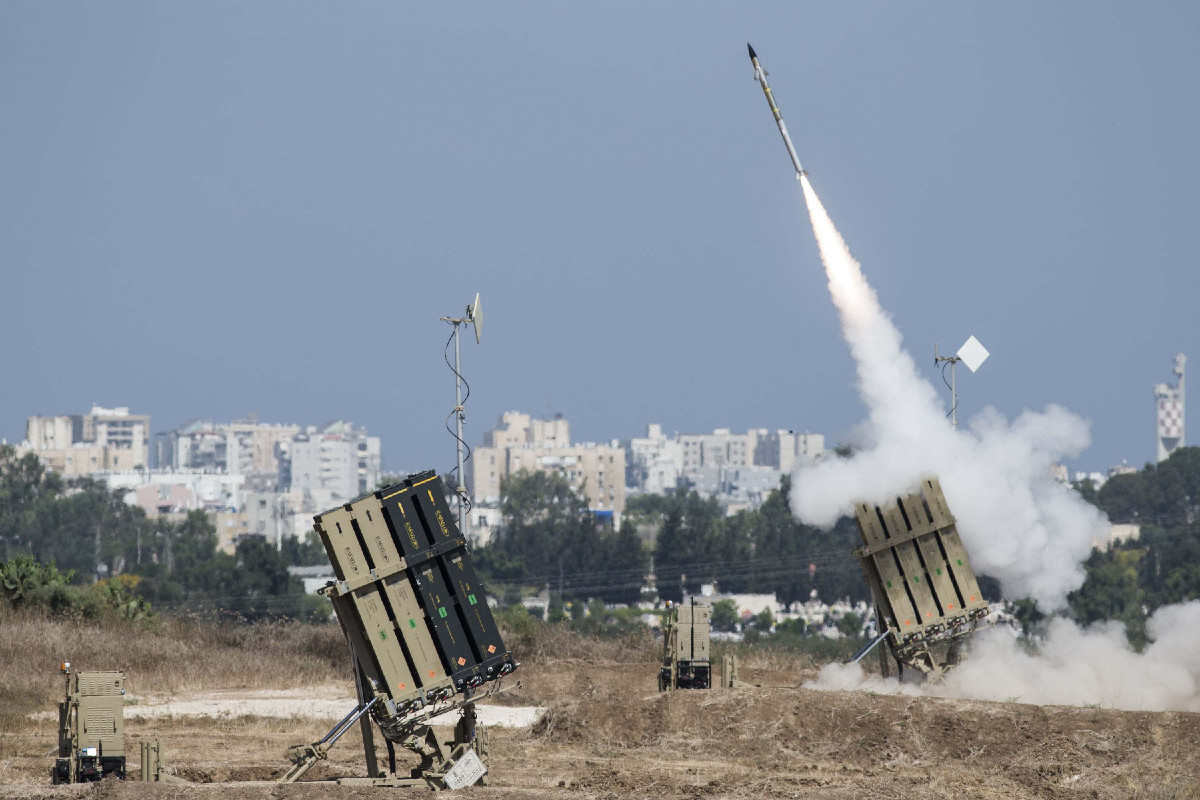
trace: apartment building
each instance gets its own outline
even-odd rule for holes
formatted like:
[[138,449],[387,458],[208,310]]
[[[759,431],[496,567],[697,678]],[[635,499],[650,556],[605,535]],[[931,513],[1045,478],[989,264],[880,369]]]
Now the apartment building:
[[379,483],[381,471],[381,447],[379,438],[368,435],[365,429],[356,427],[350,422],[339,420],[320,427],[310,426],[293,437],[290,443],[290,486],[293,492],[298,492],[322,510],[334,504],[348,502],[359,495],[375,488]]
[[503,414],[498,427],[484,434],[484,445],[473,449],[467,475],[474,502],[481,506],[494,506],[499,502],[501,483],[505,478],[522,470],[556,472],[566,477],[573,489],[585,497],[593,510],[612,512],[617,520],[623,512],[625,503],[625,449],[615,444],[605,445],[593,443],[570,444],[569,422],[560,416],[550,420],[533,419],[527,414],[514,411]]
[[130,414],[128,407],[108,408],[94,405],[89,413],[80,415],[38,416],[27,418],[25,441],[18,445],[19,452],[35,452],[48,468],[68,477],[84,476],[99,472],[130,470],[145,470],[149,468],[149,415]]
[[210,420],[193,420],[172,431],[158,434],[156,440],[158,467],[173,470],[195,470],[244,475],[251,488],[260,491],[271,491],[284,488],[288,482],[290,441],[302,431],[298,425],[260,423],[255,418],[228,423],[217,423]]

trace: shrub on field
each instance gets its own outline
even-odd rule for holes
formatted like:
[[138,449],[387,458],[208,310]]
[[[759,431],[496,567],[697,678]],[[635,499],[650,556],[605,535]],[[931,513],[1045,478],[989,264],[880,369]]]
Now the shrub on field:
[[38,611],[49,615],[97,620],[109,615],[131,621],[146,621],[154,616],[149,603],[134,593],[139,577],[132,575],[124,575],[86,586],[72,585],[74,570],[60,571],[53,563],[42,564],[29,554],[19,554],[0,564],[0,599],[15,609]]

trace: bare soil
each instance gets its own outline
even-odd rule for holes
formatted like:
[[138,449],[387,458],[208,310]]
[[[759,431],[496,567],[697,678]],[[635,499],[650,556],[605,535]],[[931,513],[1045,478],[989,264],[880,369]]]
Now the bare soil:
[[[741,678],[762,687],[734,690],[656,692],[656,665],[639,655],[636,661],[545,660],[523,666],[514,676],[522,685],[499,698],[505,704],[546,706],[545,716],[530,729],[491,728],[491,785],[464,790],[479,800],[495,798],[841,798],[1139,798],[1169,800],[1200,797],[1200,714],[1135,712],[816,691],[795,688],[816,672],[779,658],[744,665]],[[328,720],[245,715],[216,718],[186,716],[126,719],[131,772],[136,774],[138,741],[159,738],[165,766],[195,786],[107,782],[103,785],[50,787],[48,779],[56,733],[54,720],[29,721],[0,731],[0,798],[97,798],[119,800],[149,798],[389,798],[408,790],[352,788],[314,782],[289,786],[235,782],[275,780],[286,769],[285,748],[321,737],[330,725]],[[357,727],[332,752],[330,762],[309,773],[311,779],[365,774]],[[332,687],[321,682],[312,696],[328,697]]]

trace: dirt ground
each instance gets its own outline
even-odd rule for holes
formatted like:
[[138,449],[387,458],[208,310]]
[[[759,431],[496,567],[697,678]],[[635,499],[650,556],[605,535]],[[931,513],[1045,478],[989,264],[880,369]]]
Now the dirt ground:
[[[491,728],[490,786],[462,790],[478,800],[497,798],[823,798],[1139,798],[1169,800],[1200,797],[1200,714],[1152,713],[813,691],[796,688],[814,673],[783,664],[743,666],[741,677],[761,688],[657,693],[655,664],[559,661],[524,666],[514,675],[522,684],[497,700],[509,706],[546,706],[544,717],[530,728]],[[165,767],[197,786],[107,782],[103,785],[50,787],[48,780],[56,734],[54,720],[32,720],[20,729],[0,730],[0,798],[99,798],[117,800],[152,798],[291,798],[304,799],[390,797],[409,790],[340,787],[326,783],[237,785],[230,782],[274,780],[286,769],[286,747],[320,738],[331,725],[327,719],[257,717],[248,714],[215,718],[190,716],[128,718],[125,725],[132,772],[136,772],[138,741],[159,738]],[[357,727],[333,750],[330,762],[309,773],[310,778],[365,774]],[[312,696],[328,696],[328,685]]]

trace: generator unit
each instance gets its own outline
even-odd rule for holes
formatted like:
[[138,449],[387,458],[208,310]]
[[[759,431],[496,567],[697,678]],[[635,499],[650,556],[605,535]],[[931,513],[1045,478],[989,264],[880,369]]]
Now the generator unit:
[[[499,689],[499,679],[518,667],[503,642],[463,538],[448,505],[442,480],[429,470],[315,516],[315,526],[328,554],[337,579],[320,591],[330,599],[348,641],[361,704],[321,741],[293,749],[294,768],[282,780],[291,782],[303,775],[354,722],[361,719],[372,785],[420,785],[438,789],[472,784],[486,772],[486,750],[481,730],[476,732],[473,702]],[[367,713],[381,729],[391,755],[391,776],[376,779]],[[422,754],[422,764],[408,776],[396,777],[393,743]],[[432,716],[458,708],[462,718],[452,731],[437,733],[427,723]]]
[[710,622],[711,610],[708,606],[692,604],[672,606],[664,620],[664,654],[659,676],[659,691],[670,691],[677,689],[707,689],[711,687],[710,634]]
[[126,759],[123,730],[123,707],[126,677],[122,672],[72,672],[70,662],[63,662],[59,669],[66,678],[65,697],[59,704],[59,735],[58,754],[52,772],[52,783],[59,784],[99,781],[111,775],[125,779]]
[[874,597],[880,633],[877,639],[854,658],[859,661],[875,644],[885,640],[901,671],[906,667],[935,678],[957,662],[957,646],[963,637],[974,631],[978,620],[988,614],[988,604],[984,599],[937,477],[925,477],[916,492],[880,505],[863,502],[856,503],[855,514],[864,544],[855,551]]

